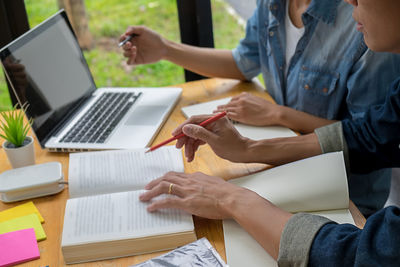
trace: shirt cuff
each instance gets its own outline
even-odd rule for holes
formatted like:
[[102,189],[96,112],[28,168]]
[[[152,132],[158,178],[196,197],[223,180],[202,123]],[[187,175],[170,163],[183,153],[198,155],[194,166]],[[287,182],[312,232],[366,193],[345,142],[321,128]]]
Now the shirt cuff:
[[346,169],[349,169],[350,164],[349,159],[348,152],[348,148],[343,132],[342,124],[340,121],[335,123],[315,129],[315,134],[317,135],[320,146],[323,153],[335,152],[339,151],[343,151]]
[[308,266],[309,255],[314,238],[322,226],[331,222],[329,219],[320,216],[303,213],[299,213],[292,216],[286,224],[282,233],[280,242],[279,253],[277,261],[279,266],[283,267],[290,266]]
[[254,62],[253,62],[245,57],[242,56],[238,48],[236,48],[232,50],[232,55],[237,66],[239,70],[246,79],[247,81],[251,81],[257,74],[253,73],[252,71],[248,71],[249,68],[254,67]]

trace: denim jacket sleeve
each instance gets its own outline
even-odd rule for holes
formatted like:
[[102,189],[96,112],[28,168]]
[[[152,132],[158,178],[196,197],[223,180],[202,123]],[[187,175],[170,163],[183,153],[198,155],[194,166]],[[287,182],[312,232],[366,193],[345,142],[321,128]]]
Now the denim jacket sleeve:
[[278,260],[278,266],[398,266],[398,261],[400,254],[400,244],[399,240],[400,232],[400,209],[396,207],[390,207],[379,211],[370,217],[362,230],[351,224],[338,224],[325,218],[319,216],[308,214],[297,214],[292,217],[285,226],[281,237]]
[[400,244],[399,240],[400,234],[400,209],[393,206],[382,210],[369,217],[363,229],[362,230],[350,224],[342,224],[330,223],[322,226],[313,241],[309,255],[308,266],[398,266],[400,253]]
[[348,147],[350,166],[351,171],[361,173],[382,168],[400,166],[400,78],[393,83],[384,103],[380,105],[371,106],[362,118],[351,120],[346,119],[342,121],[343,132]]
[[239,69],[246,78],[247,80],[251,80],[251,79],[259,74],[261,70],[261,66],[259,57],[258,26],[258,13],[256,9],[251,18],[247,21],[245,38],[242,39],[239,44],[232,52],[233,57]]

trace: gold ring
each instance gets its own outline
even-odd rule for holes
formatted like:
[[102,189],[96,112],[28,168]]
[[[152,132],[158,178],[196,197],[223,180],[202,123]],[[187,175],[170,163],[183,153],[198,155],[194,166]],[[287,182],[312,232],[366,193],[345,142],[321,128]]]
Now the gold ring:
[[168,194],[171,194],[172,192],[173,185],[171,182],[169,186]]

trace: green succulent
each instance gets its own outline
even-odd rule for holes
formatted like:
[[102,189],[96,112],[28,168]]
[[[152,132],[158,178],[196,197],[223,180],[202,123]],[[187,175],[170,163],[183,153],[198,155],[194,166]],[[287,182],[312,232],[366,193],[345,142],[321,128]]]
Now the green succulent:
[[13,144],[17,147],[21,147],[23,144],[29,130],[32,119],[26,124],[24,124],[24,114],[29,104],[26,103],[22,106],[20,112],[17,108],[18,104],[15,105],[11,111],[5,112],[1,112],[2,121],[0,123],[0,128],[2,132],[0,136],[1,137]]

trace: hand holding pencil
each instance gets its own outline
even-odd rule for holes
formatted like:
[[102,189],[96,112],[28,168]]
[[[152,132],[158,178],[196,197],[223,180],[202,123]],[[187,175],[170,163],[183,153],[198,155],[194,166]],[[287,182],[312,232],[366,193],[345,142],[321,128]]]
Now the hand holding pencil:
[[217,155],[225,159],[236,162],[242,162],[246,161],[247,149],[250,140],[241,136],[231,122],[224,116],[218,119],[208,123],[205,127],[199,125],[208,119],[212,118],[212,115],[200,115],[191,117],[172,132],[172,135],[176,136],[182,133],[185,135],[177,140],[176,147],[179,149],[185,146],[185,156],[188,162],[192,161],[199,146],[203,145],[207,143]]
[[[169,143],[173,141],[181,138],[185,136],[185,135],[182,131],[182,133],[175,135],[172,137],[156,145],[151,147],[150,149],[146,151],[146,153],[152,151],[156,150],[156,149]],[[226,112],[224,111],[201,122],[199,125],[200,126],[204,127],[213,122],[214,122],[223,117],[226,115]]]

